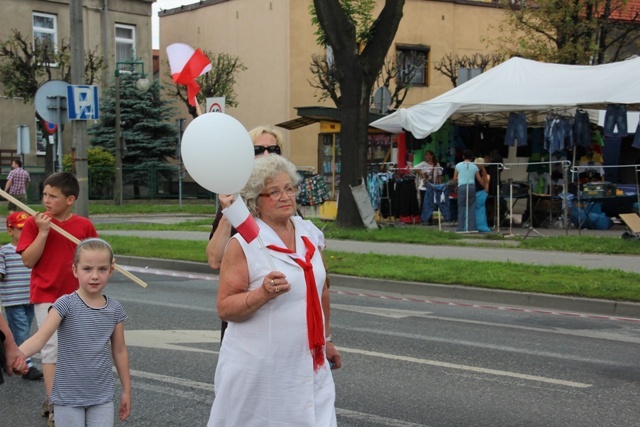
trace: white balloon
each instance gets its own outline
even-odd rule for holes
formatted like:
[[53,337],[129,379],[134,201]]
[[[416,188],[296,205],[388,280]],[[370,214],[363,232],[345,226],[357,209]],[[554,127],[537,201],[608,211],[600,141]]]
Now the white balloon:
[[253,143],[246,129],[238,120],[224,113],[215,112],[200,115],[188,125],[183,135],[181,146],[182,159],[188,172],[197,183],[208,190],[220,194],[233,194],[239,192],[249,179],[253,168],[254,156]]

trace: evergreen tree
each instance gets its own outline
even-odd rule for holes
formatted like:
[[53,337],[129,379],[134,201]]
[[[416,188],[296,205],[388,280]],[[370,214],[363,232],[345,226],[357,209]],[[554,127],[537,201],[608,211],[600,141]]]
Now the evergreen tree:
[[[156,169],[168,179],[172,173],[172,169],[166,168],[169,158],[175,158],[178,139],[177,129],[171,121],[174,111],[170,103],[161,97],[162,85],[155,79],[146,92],[139,90],[136,84],[139,76],[134,74],[120,74],[120,115],[121,131],[124,142],[123,159],[123,183],[133,184],[136,197],[139,196],[139,187],[149,182],[149,172]],[[115,85],[111,85],[103,96],[100,108],[100,121],[89,129],[90,145],[101,146],[111,153],[115,155]]]

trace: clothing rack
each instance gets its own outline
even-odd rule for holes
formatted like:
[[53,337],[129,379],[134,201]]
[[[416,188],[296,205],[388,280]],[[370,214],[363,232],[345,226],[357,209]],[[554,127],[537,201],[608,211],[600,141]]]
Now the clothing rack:
[[[563,214],[563,218],[566,234],[568,234],[568,220],[569,216],[568,205],[566,202],[568,195],[568,182],[567,175],[571,165],[571,161],[567,160],[548,160],[550,161],[514,163],[504,163],[505,169],[512,169],[512,167],[535,165],[549,165],[549,171],[547,179],[547,187],[551,194],[552,191],[551,174],[552,164],[561,164],[563,171],[563,197],[565,201],[565,206]],[[529,221],[532,221],[533,217],[533,206],[529,205]],[[527,180],[528,184],[531,184],[529,180]],[[511,205],[509,209],[512,209]]]
[[383,171],[381,170],[387,169],[391,166],[393,166],[397,164],[394,162],[378,162],[376,163],[368,163],[367,166],[368,166],[368,170],[372,172],[377,168],[378,171]]
[[[390,222],[393,217],[392,210],[392,205],[390,195],[389,184],[389,180],[391,176],[389,172],[379,172],[375,174],[378,178],[385,177],[384,181],[385,187],[386,192],[384,197],[380,196],[379,199],[379,208],[380,206],[379,213],[380,219],[382,222],[383,217],[381,213],[382,202],[383,198],[388,204],[388,210],[389,208],[388,217]],[[395,163],[390,163],[393,164]]]

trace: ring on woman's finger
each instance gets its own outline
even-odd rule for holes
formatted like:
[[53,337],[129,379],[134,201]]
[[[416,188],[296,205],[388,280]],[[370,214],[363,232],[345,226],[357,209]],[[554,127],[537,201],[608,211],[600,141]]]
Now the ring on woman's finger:
[[278,293],[279,291],[279,290],[278,286],[275,286],[275,292]]
[[275,286],[275,282],[274,279],[270,279],[272,280],[270,282],[272,286]]

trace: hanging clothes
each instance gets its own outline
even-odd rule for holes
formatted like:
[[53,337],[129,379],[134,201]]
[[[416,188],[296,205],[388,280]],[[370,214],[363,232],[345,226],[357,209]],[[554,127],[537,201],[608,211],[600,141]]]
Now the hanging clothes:
[[319,205],[330,199],[329,192],[323,177],[310,171],[297,171],[301,179],[299,185],[299,192],[296,198],[297,203],[302,206],[314,206]]
[[[626,105],[620,104],[609,104],[606,109],[603,130],[604,137],[625,137],[628,135],[627,122],[627,112]],[[617,129],[617,133],[613,132]]]
[[447,184],[437,184],[427,183],[426,188],[424,201],[421,214],[421,221],[426,223],[430,221],[436,206],[438,207],[438,209],[442,216],[442,220],[446,222],[450,222],[449,205],[449,190]]
[[591,146],[591,126],[588,113],[584,110],[578,109],[575,114],[573,135],[574,137],[574,146],[578,146],[587,147]]
[[562,152],[567,149],[573,147],[574,136],[573,135],[573,118],[571,117],[550,114],[545,117],[544,140],[544,148],[551,154]]
[[527,130],[526,117],[525,113],[519,113],[511,112],[508,117],[508,121],[505,136],[505,140],[504,145],[509,146],[523,146],[527,145]]

